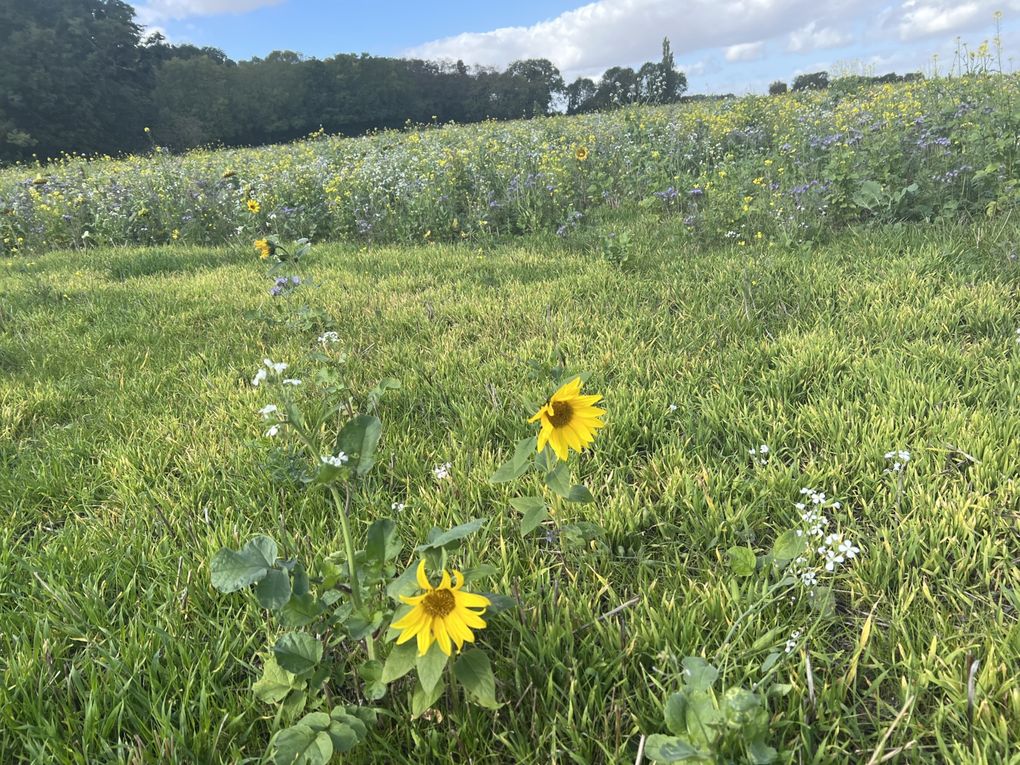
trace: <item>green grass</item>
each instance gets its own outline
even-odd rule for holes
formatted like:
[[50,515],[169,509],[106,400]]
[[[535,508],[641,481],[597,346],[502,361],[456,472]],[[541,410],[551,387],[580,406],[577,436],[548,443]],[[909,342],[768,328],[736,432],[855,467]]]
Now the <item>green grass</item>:
[[[398,522],[407,552],[434,524],[445,527],[483,514],[493,520],[458,562],[498,567],[493,589],[520,597],[520,609],[495,616],[480,637],[494,659],[501,711],[442,708],[442,720],[386,718],[349,763],[633,763],[641,733],[663,732],[662,699],[677,686],[679,657],[714,654],[733,620],[760,597],[762,583],[730,574],[724,551],[738,543],[766,552],[777,535],[796,523],[800,486],[816,486],[844,503],[835,520],[862,546],[862,556],[838,579],[836,614],[815,624],[809,643],[813,701],[803,652],[785,658],[777,679],[792,689],[769,699],[773,742],[789,763],[861,763],[902,748],[892,762],[1015,763],[1020,707],[1020,482],[1019,267],[1005,256],[1018,228],[931,227],[849,230],[829,245],[806,252],[689,249],[677,225],[638,220],[630,262],[623,270],[550,236],[485,245],[371,249],[321,244],[312,251],[317,288],[306,299],[335,317],[353,390],[365,390],[383,376],[399,377],[404,387],[382,401],[383,453],[354,519],[359,533],[398,500],[408,503]],[[269,300],[264,277],[247,252],[169,247],[60,253],[0,262],[0,762],[259,762],[272,729],[272,713],[249,692],[272,628],[249,595],[221,595],[210,588],[207,561],[216,550],[266,532],[302,558],[342,549],[339,525],[327,500],[276,478],[257,409],[272,399],[247,383],[263,356],[292,361],[313,348],[316,333],[284,333],[249,315]],[[565,507],[564,520],[591,520],[605,528],[604,544],[562,553],[536,536],[522,539],[503,489],[485,479],[528,429],[525,402],[546,392],[527,377],[527,360],[547,356],[554,341],[606,399],[608,425],[580,469],[598,501]],[[748,619],[729,652],[726,682],[751,684],[765,655],[815,619],[804,605],[780,603]],[[895,447],[914,452],[899,509],[882,455]],[[765,442],[773,449],[769,466],[751,466],[746,450]],[[437,483],[430,468],[451,461],[453,481]],[[968,708],[967,671],[977,659],[976,691]],[[882,745],[882,738],[910,697],[916,698]],[[392,706],[401,714],[407,690],[398,684]],[[639,601],[607,619],[599,617],[635,597]]]

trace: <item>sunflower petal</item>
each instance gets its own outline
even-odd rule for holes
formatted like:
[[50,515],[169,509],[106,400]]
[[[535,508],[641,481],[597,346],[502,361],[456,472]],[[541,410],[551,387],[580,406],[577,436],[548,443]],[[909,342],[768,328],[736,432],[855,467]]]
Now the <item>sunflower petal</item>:
[[422,559],[419,564],[417,571],[416,578],[420,588],[427,591],[431,591],[433,589],[426,574],[425,568],[426,564],[424,559]]
[[432,626],[432,631],[434,632],[436,641],[439,645],[440,649],[449,657],[452,652],[452,647],[449,633],[446,628],[445,621],[443,618],[434,618]]
[[455,596],[457,607],[472,608],[486,608],[491,605],[491,601],[483,595],[462,591],[458,591]]

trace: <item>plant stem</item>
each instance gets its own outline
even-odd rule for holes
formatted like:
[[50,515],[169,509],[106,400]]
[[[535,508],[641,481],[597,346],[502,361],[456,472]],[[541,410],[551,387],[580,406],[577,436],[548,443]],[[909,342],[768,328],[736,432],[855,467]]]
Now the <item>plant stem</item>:
[[[348,565],[348,569],[350,577],[352,601],[356,610],[363,611],[363,603],[357,571],[353,541],[349,525],[348,513],[350,502],[350,489],[345,484],[345,499],[341,500],[339,493],[334,485],[330,485],[330,491],[340,516],[341,525]],[[371,634],[365,637],[367,654],[370,660],[375,658],[374,641]]]

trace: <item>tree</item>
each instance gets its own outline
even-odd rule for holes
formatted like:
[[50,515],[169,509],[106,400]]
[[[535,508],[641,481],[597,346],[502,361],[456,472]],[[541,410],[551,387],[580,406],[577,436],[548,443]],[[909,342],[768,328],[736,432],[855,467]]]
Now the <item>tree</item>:
[[668,37],[663,39],[661,60],[657,63],[649,62],[642,66],[638,75],[642,100],[650,103],[659,104],[676,103],[687,89],[686,76],[677,70]]
[[590,79],[581,77],[577,79],[567,87],[565,92],[567,100],[567,114],[572,115],[582,113],[589,111],[593,108],[593,101],[597,91],[597,87],[594,81]]
[[784,94],[788,91],[788,87],[785,82],[776,80],[769,85],[769,95],[779,95]]
[[637,74],[630,67],[612,67],[605,72],[599,82],[593,101],[596,108],[614,108],[634,103],[639,98],[640,90]]
[[531,117],[549,114],[554,99],[562,95],[566,87],[559,71],[548,59],[528,59],[512,62],[504,73],[506,87],[502,97],[504,101],[504,115],[508,117]]
[[821,72],[803,74],[796,77],[792,86],[792,91],[813,90],[820,90],[828,88],[829,84],[828,72],[823,71]]

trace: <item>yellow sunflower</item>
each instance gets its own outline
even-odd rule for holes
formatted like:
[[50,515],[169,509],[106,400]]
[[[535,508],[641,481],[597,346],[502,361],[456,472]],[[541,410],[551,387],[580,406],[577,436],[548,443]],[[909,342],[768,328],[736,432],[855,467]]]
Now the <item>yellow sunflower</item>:
[[418,656],[425,656],[434,640],[447,656],[451,655],[453,642],[460,651],[465,642],[474,642],[473,629],[483,629],[487,624],[480,617],[491,603],[485,596],[461,591],[464,581],[462,572],[453,571],[455,584],[451,583],[450,575],[444,569],[440,585],[433,589],[425,572],[425,561],[421,560],[417,570],[417,582],[424,593],[414,597],[400,596],[401,601],[413,607],[410,612],[392,624],[393,628],[402,631],[395,643],[399,645],[417,637]]
[[554,393],[535,415],[528,419],[530,423],[541,422],[541,429],[538,435],[537,449],[540,453],[548,443],[560,460],[567,460],[569,449],[580,452],[594,441],[595,432],[605,425],[599,418],[605,414],[605,410],[593,406],[602,399],[602,395],[581,395],[580,390],[582,383],[580,377],[576,377]]
[[272,242],[266,239],[259,239],[254,242],[254,247],[259,254],[262,260],[268,259],[274,252],[275,248]]
[[258,214],[261,208],[260,204],[257,200],[253,199],[248,199],[246,203],[248,211],[253,214]]
[[581,146],[576,149],[575,153],[575,157],[578,161],[585,162],[589,155],[589,149],[585,146]]

